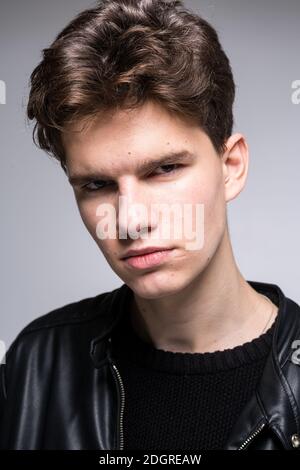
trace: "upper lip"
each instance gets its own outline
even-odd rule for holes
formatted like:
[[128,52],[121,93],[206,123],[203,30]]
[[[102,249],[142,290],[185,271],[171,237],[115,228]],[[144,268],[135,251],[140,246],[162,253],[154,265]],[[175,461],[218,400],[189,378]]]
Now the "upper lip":
[[169,247],[146,247],[138,250],[130,250],[121,258],[123,259],[132,256],[139,256],[145,254],[154,252],[159,251],[163,251],[173,249]]

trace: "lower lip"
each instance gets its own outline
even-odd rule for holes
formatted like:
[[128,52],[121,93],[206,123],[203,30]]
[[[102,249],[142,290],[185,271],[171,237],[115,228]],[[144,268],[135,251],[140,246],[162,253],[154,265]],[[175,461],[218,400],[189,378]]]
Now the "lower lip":
[[126,264],[138,269],[143,269],[151,267],[159,264],[166,259],[170,255],[173,250],[174,249],[168,249],[170,250],[166,250],[154,252],[138,256],[133,256],[125,259]]

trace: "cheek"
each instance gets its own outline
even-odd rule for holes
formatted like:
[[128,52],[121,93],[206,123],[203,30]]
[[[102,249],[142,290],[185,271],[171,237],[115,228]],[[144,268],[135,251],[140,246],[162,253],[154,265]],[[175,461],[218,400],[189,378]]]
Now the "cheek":
[[226,219],[226,202],[224,198],[224,194],[222,192],[222,186],[216,187],[212,191],[208,192],[208,196],[206,199],[204,213],[204,246],[209,249],[211,248],[214,249],[218,244],[223,234],[225,229]]
[[[204,225],[204,243],[203,248],[208,250],[213,249],[218,242],[224,230],[226,219],[226,205],[225,196],[222,190],[222,180],[214,178],[216,179],[211,179],[210,183],[200,180],[191,184],[185,198],[186,201],[192,204],[195,208],[193,211],[193,230],[199,230],[199,224],[196,223],[196,205],[199,204],[203,205],[204,217],[203,221]],[[202,207],[200,212],[202,213]]]
[[204,211],[205,217],[211,218],[214,214],[220,210],[224,204],[224,197],[222,197],[221,187],[220,184],[215,181],[211,184],[206,181],[201,181],[200,179],[196,181],[191,181],[183,187],[175,187],[174,192],[170,192],[170,204],[177,202],[183,205],[184,204],[190,205],[194,207],[198,204],[204,205]]
[[104,241],[98,238],[96,233],[97,225],[99,221],[99,217],[97,215],[97,203],[90,201],[77,201],[79,212],[82,220],[85,226],[92,237],[98,245]]
[[78,206],[81,218],[85,226],[92,237],[95,241],[98,246],[107,260],[109,259],[109,256],[117,256],[116,245],[116,239],[110,238],[109,237],[102,239],[98,237],[97,232],[97,225],[100,221],[101,217],[97,215],[97,210],[98,204],[90,201],[87,203],[79,203]]

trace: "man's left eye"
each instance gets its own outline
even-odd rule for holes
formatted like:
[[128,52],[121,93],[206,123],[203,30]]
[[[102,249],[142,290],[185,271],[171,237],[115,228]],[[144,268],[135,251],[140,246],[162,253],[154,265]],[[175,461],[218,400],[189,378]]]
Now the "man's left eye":
[[169,169],[170,171],[163,172],[162,174],[165,174],[172,173],[172,172],[177,170],[181,165],[179,164],[170,164],[166,165],[163,165],[159,167],[160,169],[165,168],[165,169]]

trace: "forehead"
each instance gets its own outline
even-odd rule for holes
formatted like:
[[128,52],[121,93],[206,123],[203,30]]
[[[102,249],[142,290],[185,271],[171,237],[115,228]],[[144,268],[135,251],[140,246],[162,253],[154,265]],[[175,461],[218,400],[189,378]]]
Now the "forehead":
[[205,135],[199,126],[169,112],[159,105],[149,102],[139,108],[130,110],[122,110],[100,114],[92,121],[88,123],[80,122],[67,130],[62,136],[63,144],[65,149],[67,165],[72,172],[96,167],[100,170],[112,172],[122,165],[122,171],[142,166],[151,160],[159,159],[166,155],[186,152],[195,155],[195,150],[201,148],[201,138],[205,144]]
[[125,140],[132,141],[136,136],[136,141],[141,135],[145,140],[149,137],[158,136],[167,138],[170,133],[174,139],[174,133],[183,132],[187,132],[193,125],[182,117],[170,112],[160,105],[149,101],[142,106],[132,109],[109,110],[100,112],[92,118],[85,118],[67,127],[62,134],[63,143],[69,147],[75,142],[77,144],[86,143],[89,141],[97,141],[117,143]]

